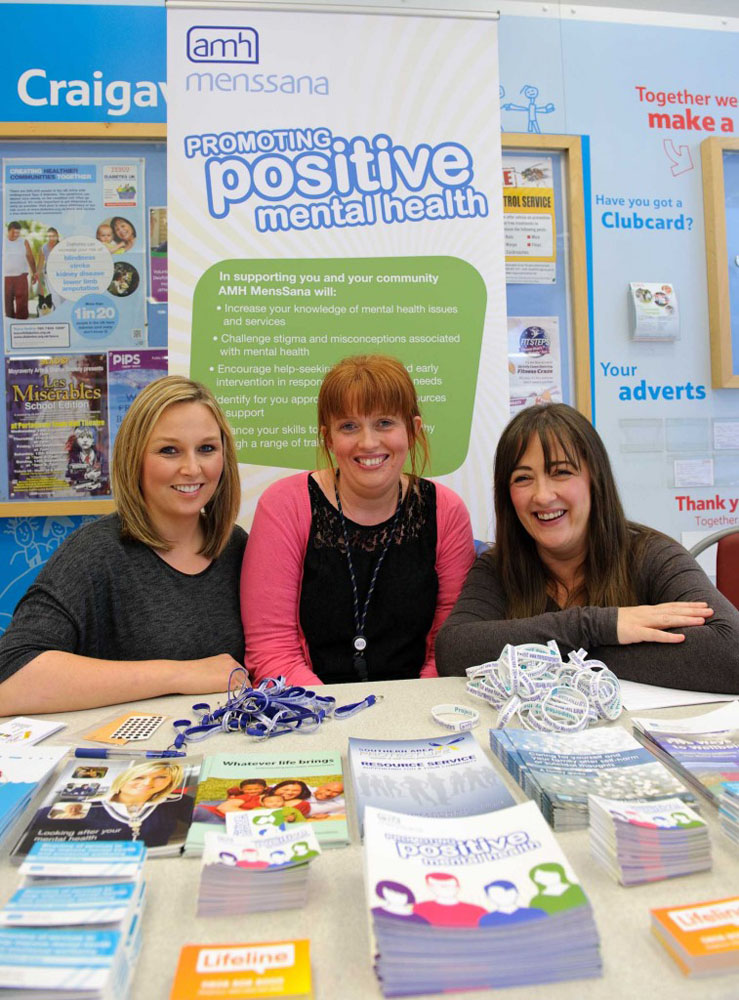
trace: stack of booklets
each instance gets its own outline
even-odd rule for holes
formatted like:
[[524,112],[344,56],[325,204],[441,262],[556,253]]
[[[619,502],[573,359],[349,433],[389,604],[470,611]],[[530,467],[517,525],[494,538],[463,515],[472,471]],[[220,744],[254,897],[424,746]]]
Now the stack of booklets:
[[226,832],[226,819],[230,814],[241,815],[259,812],[262,827],[272,826],[282,831],[293,825],[312,825],[322,847],[344,846],[349,842],[341,755],[335,752],[307,751],[293,755],[235,754],[207,756],[203,762],[196,794],[192,825],[187,836],[184,852],[186,856],[200,856],[203,851],[205,833],[212,831]]
[[20,869],[26,880],[0,913],[0,963],[3,997],[31,1000],[66,998],[70,1000],[127,1000],[141,943],[141,915],[146,891],[142,873],[146,847],[141,842],[101,844],[36,843]]
[[678,719],[633,718],[634,735],[686,783],[716,806],[725,784],[739,778],[739,701],[733,701],[703,715]]
[[719,801],[719,813],[722,830],[733,842],[739,844],[739,782],[725,782]]
[[150,856],[165,856],[181,853],[192,816],[194,792],[201,758],[153,759],[142,760],[139,755],[112,759],[73,759],[64,766],[13,851],[12,860],[20,861],[36,841],[86,843],[129,840],[141,841],[148,847]]
[[669,771],[619,725],[590,729],[573,734],[544,733],[515,729],[494,729],[490,731],[491,748],[528,796],[536,802],[548,822],[557,830],[583,829],[588,827],[588,795],[594,794],[613,799],[650,799],[678,797],[692,804],[694,798]]
[[285,831],[258,829],[251,835],[233,835],[210,832],[205,835],[197,916],[218,916],[303,907],[307,901],[309,864],[321,852],[313,828],[299,825]]
[[365,812],[365,874],[375,970],[385,996],[409,995],[524,985],[599,976],[602,970],[598,934],[589,902],[562,851],[534,803],[527,803],[484,815],[453,818],[416,817],[368,807]]
[[[739,924],[739,897],[730,897],[723,899],[651,910],[651,930],[686,975],[702,976],[739,971],[739,936],[736,931]],[[736,991],[731,989],[725,996],[736,996]]]
[[272,942],[187,945],[181,951],[169,1000],[266,1000],[273,997],[282,1000],[312,1000],[312,990],[309,940],[303,939]]
[[348,758],[360,831],[362,827],[364,811],[367,805],[423,816],[467,816],[496,810],[514,805],[515,801],[493,765],[470,732],[451,735],[443,734],[424,739],[390,740],[349,739]]
[[620,884],[628,886],[689,874],[710,869],[712,865],[710,841],[707,824],[696,812],[679,799],[620,801],[590,795],[589,800],[591,853]]
[[35,793],[49,777],[51,773],[68,751],[67,746],[40,748],[25,745],[15,748],[10,745],[3,745],[0,751],[0,842],[27,807]]

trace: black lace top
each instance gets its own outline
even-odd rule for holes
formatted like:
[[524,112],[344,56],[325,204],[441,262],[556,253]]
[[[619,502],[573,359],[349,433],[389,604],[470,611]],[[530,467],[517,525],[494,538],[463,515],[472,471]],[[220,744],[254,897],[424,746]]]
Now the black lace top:
[[[364,653],[370,681],[418,677],[425,659],[426,639],[432,625],[437,601],[438,581],[435,569],[437,534],[435,486],[422,478],[406,495],[393,539],[379,573],[367,613],[364,631],[368,645]],[[300,623],[307,641],[313,670],[326,683],[352,682],[360,679],[353,666],[355,628],[352,589],[340,516],[311,476],[308,480],[312,519],[305,560],[300,602]],[[391,529],[392,518],[375,526],[362,526],[347,519],[348,533],[361,613],[374,568]]]

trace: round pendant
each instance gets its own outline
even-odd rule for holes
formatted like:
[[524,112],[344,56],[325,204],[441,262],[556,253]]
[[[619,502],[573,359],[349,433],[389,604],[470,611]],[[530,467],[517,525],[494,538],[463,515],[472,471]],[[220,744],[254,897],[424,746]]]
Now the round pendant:
[[356,651],[361,652],[365,650],[367,646],[367,641],[365,637],[361,635],[356,635],[353,641],[353,646]]

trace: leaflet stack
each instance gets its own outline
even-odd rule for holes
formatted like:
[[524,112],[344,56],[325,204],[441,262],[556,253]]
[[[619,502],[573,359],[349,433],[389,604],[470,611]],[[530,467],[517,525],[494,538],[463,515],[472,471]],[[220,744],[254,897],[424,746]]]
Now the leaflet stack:
[[710,842],[707,824],[695,811],[677,798],[654,801],[635,800],[629,801],[612,800],[590,795],[590,845],[593,856],[621,885],[630,886],[711,869],[712,863]]
[[424,994],[531,984],[599,976],[601,972],[598,934],[589,903],[567,860],[535,805],[527,803],[483,815],[453,818],[415,817],[369,807],[365,810],[365,874],[375,971],[385,996]]
[[[739,897],[731,897],[718,900],[705,901],[689,905],[671,906],[651,910],[651,930],[685,974],[699,976],[739,971],[739,941],[736,930],[739,919]],[[730,989],[726,996],[733,996],[736,992]]]
[[17,748],[10,745],[4,746],[0,754],[0,842],[4,838],[29,804],[34,795],[68,751],[67,746],[42,748],[20,744]]
[[723,791],[719,800],[719,813],[722,831],[735,843],[739,845],[739,782],[726,782],[723,787]]
[[692,803],[694,798],[669,771],[619,725],[568,734],[534,732],[517,729],[494,729],[489,732],[493,752],[503,763],[527,795],[537,803],[546,819],[556,831],[588,828],[588,795],[598,795],[614,799],[654,799],[676,797]]
[[205,835],[197,916],[222,916],[303,907],[307,901],[309,864],[321,852],[313,829],[299,826],[284,832],[257,830],[254,835],[230,835],[211,832]]
[[718,806],[720,796],[726,783],[734,781],[739,770],[739,701],[733,701],[699,716],[676,719],[633,718],[634,735],[681,779],[712,804]]
[[142,875],[146,848],[142,842],[113,843],[36,843],[21,867],[24,883],[0,913],[0,963],[4,1000],[55,1000],[62,995],[67,1000],[127,1000],[141,944],[141,917],[146,890]]

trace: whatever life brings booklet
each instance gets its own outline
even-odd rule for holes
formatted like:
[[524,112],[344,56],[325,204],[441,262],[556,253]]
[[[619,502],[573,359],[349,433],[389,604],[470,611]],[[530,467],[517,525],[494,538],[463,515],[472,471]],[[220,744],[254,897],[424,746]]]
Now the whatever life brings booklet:
[[602,973],[598,934],[588,900],[566,858],[536,806],[530,802],[483,815],[454,818],[417,817],[368,807],[365,812],[365,876],[375,969],[384,995],[389,996],[524,985],[598,976]]
[[588,827],[588,795],[595,794],[614,799],[655,799],[675,796],[692,803],[694,798],[675,777],[621,726],[590,729],[573,734],[543,733],[517,729],[494,729],[490,731],[491,748],[527,795],[537,803],[548,822],[557,830],[581,829]]
[[266,943],[241,943],[206,945],[186,945],[181,952],[169,1000],[260,1000],[264,998],[282,998],[286,1000],[311,1000],[312,994],[309,940],[292,940]]
[[686,975],[700,976],[739,971],[739,897],[730,897],[724,899],[697,903],[686,906],[665,907],[651,910],[651,930]]
[[35,841],[95,842],[102,841],[140,840],[148,847],[150,856],[161,856],[181,853],[192,816],[194,795],[201,758],[147,759],[132,757],[98,760],[75,759],[65,766],[12,853],[11,859],[17,862],[27,854]]
[[725,784],[739,778],[739,701],[733,701],[703,715],[678,719],[633,718],[634,735],[682,779],[716,806]]
[[3,745],[0,749],[0,841],[5,836],[30,802],[35,792],[48,777],[69,750],[68,746],[42,748],[23,746],[16,748]]
[[376,740],[349,738],[348,757],[360,830],[362,829],[364,809],[368,805],[423,816],[466,816],[492,811],[514,805],[515,801],[472,733],[466,732],[452,735],[443,734],[424,739],[402,740]]
[[[273,827],[283,830],[293,824],[312,823],[322,847],[345,846],[348,840],[343,774],[340,754],[328,750],[287,755],[238,754],[211,755],[205,758],[197,789],[192,825],[185,844],[185,854],[196,856],[202,854],[205,833],[212,830],[226,832],[226,817],[230,811],[242,813],[254,810],[268,810]],[[268,820],[262,817],[262,826]]]

